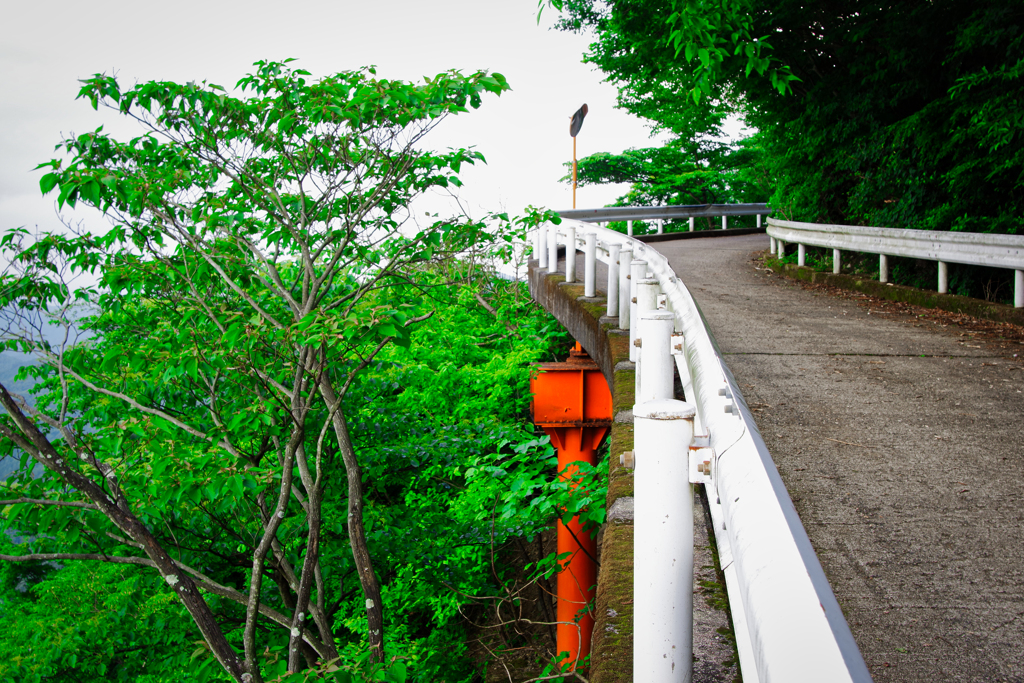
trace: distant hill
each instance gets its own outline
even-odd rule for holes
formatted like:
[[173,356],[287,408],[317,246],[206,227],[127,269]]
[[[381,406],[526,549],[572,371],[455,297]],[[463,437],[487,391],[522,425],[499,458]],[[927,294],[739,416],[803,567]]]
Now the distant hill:
[[[31,401],[31,396],[28,392],[34,384],[36,380],[28,379],[17,381],[15,377],[21,367],[32,364],[33,360],[30,355],[11,351],[2,351],[0,355],[0,381],[10,392],[21,394]],[[4,480],[18,468],[18,460],[11,458],[0,458],[0,480]],[[0,413],[5,412],[0,407]]]

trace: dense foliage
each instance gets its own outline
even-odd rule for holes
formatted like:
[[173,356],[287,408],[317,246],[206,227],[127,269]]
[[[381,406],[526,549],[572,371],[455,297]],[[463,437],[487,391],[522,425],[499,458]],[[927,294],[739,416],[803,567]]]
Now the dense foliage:
[[[5,529],[29,540],[0,555],[5,562],[101,562],[119,566],[110,584],[135,586],[124,595],[68,599],[84,614],[90,603],[119,605],[142,624],[172,620],[195,644],[189,676],[257,683],[287,672],[326,671],[408,657],[430,676],[462,642],[447,626],[466,601],[501,574],[489,557],[513,537],[529,537],[561,511],[590,504],[584,495],[568,501],[560,484],[547,486],[550,449],[522,426],[526,363],[545,352],[548,322],[523,300],[521,285],[497,283],[476,260],[512,256],[512,241],[542,217],[413,218],[412,203],[422,192],[459,185],[459,168],[483,159],[474,149],[427,152],[421,141],[438,122],[509,88],[500,74],[446,72],[419,84],[377,79],[372,68],[315,79],[286,63],[261,62],[230,92],[215,84],[150,82],[123,89],[114,77],[99,75],[84,81],[80,96],[141,124],[143,135],[123,142],[99,130],[64,140],[39,183],[61,206],[90,205],[104,211],[112,226],[93,232],[77,226],[40,236],[12,229],[0,241],[6,266],[0,285],[4,346],[38,358],[34,401],[0,384],[0,455],[20,458],[20,469],[4,483]],[[55,641],[40,632],[37,656],[10,677],[42,679],[81,665],[90,676],[133,676],[160,653],[147,634],[127,639],[123,622],[99,619],[94,630],[137,645],[108,647],[120,664],[77,655],[68,644],[91,635],[78,631]],[[62,569],[11,601],[37,617],[73,588]],[[391,661],[388,676],[404,680],[408,661]],[[469,302],[478,311],[459,320],[453,311]]]
[[[547,359],[567,346],[564,330],[527,296],[524,285],[464,269],[456,273],[434,273],[439,286],[426,290],[425,299],[437,313],[413,333],[410,347],[388,347],[362,375],[347,399],[353,438],[365,468],[369,548],[381,577],[390,652],[412,681],[471,681],[476,674],[467,654],[470,624],[466,617],[492,601],[473,598],[498,595],[517,572],[504,561],[509,544],[531,540],[552,522],[559,502],[597,523],[602,522],[604,487],[598,469],[585,468],[587,496],[568,498],[565,484],[554,477],[556,459],[546,437],[538,438],[528,421],[528,362]],[[2,563],[4,609],[0,618],[0,681],[31,681],[70,677],[77,681],[218,680],[221,675],[172,590],[150,569],[93,562],[68,562],[57,572],[53,563]],[[346,492],[343,479],[333,476],[325,493],[325,571],[332,579],[327,601],[345,666],[365,672],[366,626],[360,615],[364,598],[355,580],[344,527]],[[224,555],[216,572],[235,576],[234,585],[243,590],[245,582],[237,573],[236,535],[224,530],[211,535],[211,553]],[[283,672],[284,633],[269,633],[265,668],[273,675]],[[237,643],[242,614],[227,600],[215,603],[216,617],[236,630],[228,638]],[[33,549],[68,545],[68,532],[62,531],[46,542],[32,542]],[[31,513],[8,514],[9,525],[24,529]],[[189,507],[195,517],[213,498]],[[8,544],[8,552],[25,553],[25,544]],[[231,492],[221,492],[219,499],[236,504]],[[214,575],[214,558],[205,560],[207,572]]]
[[619,105],[677,137],[668,148],[686,153],[680,172],[699,166],[711,172],[737,167],[686,148],[697,141],[718,139],[725,115],[735,114],[757,130],[756,143],[770,169],[769,200],[782,216],[797,220],[940,230],[1017,232],[1024,199],[1024,4],[997,0],[880,3],[864,0],[810,4],[792,1],[700,2],[696,0],[551,0],[562,12],[561,29],[593,31],[596,37],[586,57],[619,86]]

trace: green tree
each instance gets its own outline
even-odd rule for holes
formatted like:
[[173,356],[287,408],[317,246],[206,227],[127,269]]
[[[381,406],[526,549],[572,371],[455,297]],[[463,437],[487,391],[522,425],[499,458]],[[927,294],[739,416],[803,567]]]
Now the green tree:
[[[434,315],[415,328],[410,346],[389,345],[353,382],[343,406],[364,475],[367,546],[381,580],[389,647],[413,681],[467,681],[477,675],[468,658],[466,641],[486,638],[499,657],[503,648],[520,657],[531,649],[542,666],[553,646],[544,628],[519,619],[517,614],[531,621],[550,622],[547,579],[535,572],[557,569],[552,556],[535,571],[510,557],[536,556],[536,539],[558,515],[578,514],[598,525],[604,520],[605,468],[583,467],[580,485],[587,495],[571,495],[567,483],[555,477],[554,449],[529,424],[529,363],[563,351],[570,343],[562,327],[531,300],[524,283],[490,275],[486,268],[461,261],[441,264],[418,281]],[[6,577],[0,599],[13,607],[0,614],[0,663],[0,680],[27,681],[58,671],[77,680],[207,680],[216,677],[204,650],[191,643],[198,637],[173,593],[147,568],[66,560],[64,568],[23,562],[0,565]],[[365,631],[357,626],[364,602],[347,548],[345,487],[329,481],[324,494],[322,562],[327,590],[326,615],[333,623],[342,666],[352,669],[357,681],[368,669],[359,663]],[[232,601],[206,594],[219,622],[237,646],[242,618]],[[264,634],[270,656],[263,661],[265,675],[276,674],[286,645],[279,631]],[[221,531],[209,529],[216,553],[232,553],[237,542]],[[224,562],[216,574],[231,578],[244,563],[240,555],[235,566]],[[162,605],[158,619],[135,605]],[[187,531],[173,518],[169,521],[179,539]],[[268,594],[266,601],[283,612],[288,608]],[[482,632],[471,625],[482,620],[488,625]],[[284,530],[280,539],[288,546],[290,534]],[[3,553],[25,552],[17,546]]]
[[1024,201],[1024,119],[1024,5],[996,0],[880,3],[864,0],[811,4],[789,1],[699,2],[695,0],[617,0],[610,2],[567,0],[548,3],[563,11],[559,26],[566,30],[592,30],[596,37],[584,59],[602,69],[619,88],[619,106],[685,138],[713,135],[725,115],[735,114],[757,129],[775,191],[770,203],[786,217],[800,220],[942,230],[1016,232]]
[[[7,561],[88,559],[155,568],[186,607],[214,658],[235,681],[263,681],[261,635],[269,622],[287,633],[287,671],[337,659],[322,554],[325,490],[334,471],[345,471],[345,527],[374,659],[383,659],[383,604],[364,529],[364,476],[343,405],[351,386],[388,344],[408,345],[412,330],[432,313],[413,287],[426,262],[474,248],[495,235],[482,224],[456,219],[413,222],[409,202],[428,189],[457,185],[460,166],[483,159],[472,149],[424,152],[419,142],[444,117],[478,106],[484,92],[501,93],[509,87],[499,74],[446,72],[419,84],[377,79],[372,69],[341,73],[315,81],[286,63],[258,62],[256,71],[237,82],[238,97],[213,84],[150,82],[123,90],[115,78],[101,74],[85,81],[80,95],[141,123],[144,135],[123,143],[99,130],[63,141],[66,157],[45,163],[42,192],[58,191],[58,205],[87,204],[101,209],[114,223],[108,232],[32,235],[12,230],[1,239],[10,265],[0,284],[9,347],[41,355],[46,388],[34,404],[0,386],[2,449],[23,459],[6,524],[36,534],[31,554],[3,556]],[[210,594],[235,605],[233,617],[244,625],[237,650],[211,606]],[[74,279],[88,272],[100,284],[74,288]]]

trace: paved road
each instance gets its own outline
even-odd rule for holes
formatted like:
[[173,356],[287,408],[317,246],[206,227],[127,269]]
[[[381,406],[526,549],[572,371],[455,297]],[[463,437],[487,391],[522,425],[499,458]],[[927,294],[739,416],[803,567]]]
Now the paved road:
[[854,302],[811,292],[787,280],[754,270],[751,253],[768,248],[767,236],[755,235],[657,244],[700,305],[756,419],[857,640],[875,681],[1024,681],[1024,451],[1021,434],[1024,411],[1024,368],[997,349],[965,345],[953,331],[929,329],[871,314]]

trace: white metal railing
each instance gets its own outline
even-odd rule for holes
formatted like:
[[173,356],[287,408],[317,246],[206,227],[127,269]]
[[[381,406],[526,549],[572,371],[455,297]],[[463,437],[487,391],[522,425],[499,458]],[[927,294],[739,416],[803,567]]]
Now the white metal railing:
[[[609,229],[566,219],[560,226],[543,224],[535,235],[534,248],[544,268],[556,272],[558,242],[566,245],[567,271],[574,270],[576,248],[585,247],[585,294],[594,295],[595,259],[608,263],[608,316],[618,315],[621,329],[630,328],[631,349],[639,349],[638,381],[649,375],[654,364],[671,374],[671,360],[663,359],[665,344],[653,340],[663,315],[637,307],[637,277],[627,277],[631,271],[656,278],[676,334],[669,344],[689,405],[660,396],[656,387],[640,386],[637,397],[657,397],[635,407],[634,681],[646,683],[689,680],[680,670],[691,670],[692,540],[692,505],[687,506],[691,482],[703,483],[707,489],[721,565],[726,580],[742,675],[747,683],[762,681],[815,682],[872,681],[868,670],[783,483],[732,374],[726,366],[697,305],[664,256],[649,245]],[[637,315],[645,331],[636,343]],[[689,561],[676,553],[690,552]]]
[[806,223],[769,219],[767,231],[772,252],[783,258],[787,242],[798,244],[798,265],[805,265],[806,245],[833,248],[833,272],[839,274],[841,264],[841,251],[853,251],[879,254],[879,282],[888,283],[888,255],[938,261],[938,293],[948,293],[948,263],[958,263],[1011,269],[1015,271],[1014,304],[1015,308],[1024,308],[1024,236],[980,233],[946,232],[889,228]]
[[633,206],[625,207],[608,207],[593,209],[576,209],[559,211],[560,218],[593,223],[604,223],[614,221],[627,221],[627,235],[633,236],[633,220],[653,220],[657,222],[657,234],[663,234],[665,220],[683,218],[689,218],[689,231],[694,231],[696,218],[721,217],[721,229],[728,229],[728,216],[738,216],[755,215],[757,219],[757,227],[761,228],[762,216],[771,213],[766,203],[760,203],[739,204],[680,205],[672,206],[644,207]]

